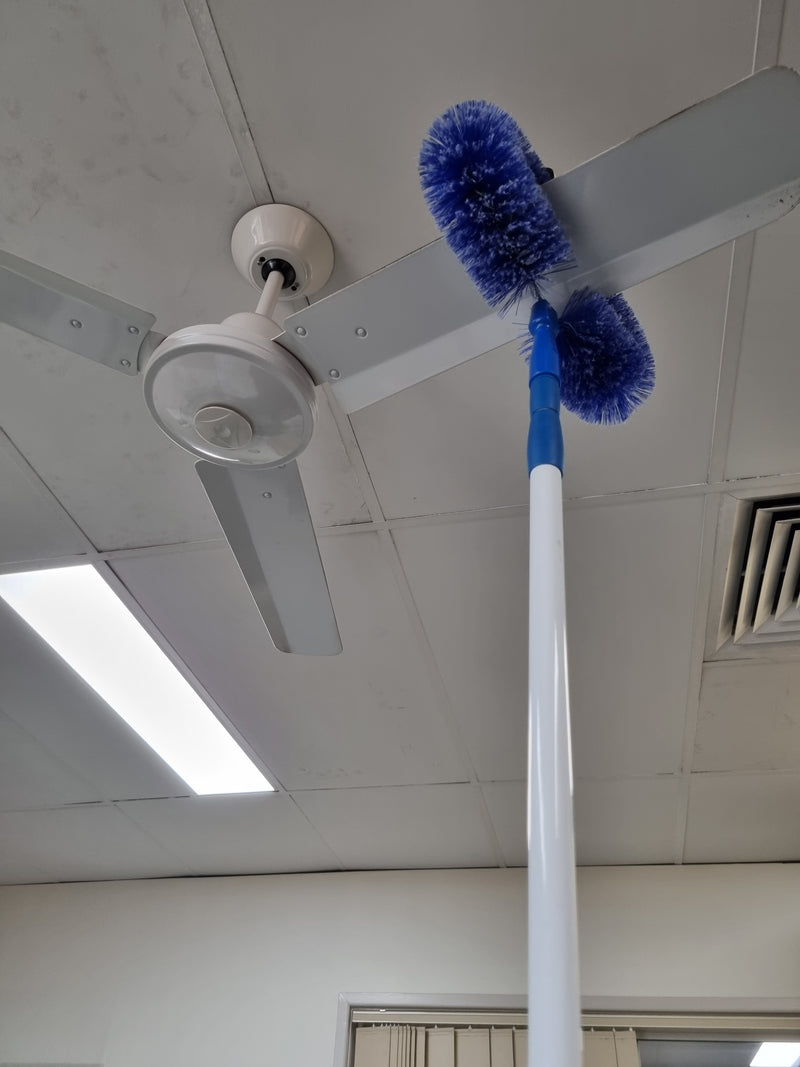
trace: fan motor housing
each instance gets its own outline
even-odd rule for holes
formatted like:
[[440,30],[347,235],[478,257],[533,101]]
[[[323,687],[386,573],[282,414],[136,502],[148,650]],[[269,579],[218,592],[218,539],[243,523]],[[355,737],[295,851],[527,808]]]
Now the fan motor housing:
[[281,466],[300,455],[312,438],[317,412],[314,383],[304,368],[290,353],[269,337],[247,328],[248,320],[270,321],[245,312],[217,325],[198,325],[172,334],[158,347],[145,368],[143,381],[146,404],[157,423],[170,438],[195,456],[221,464],[265,468]]

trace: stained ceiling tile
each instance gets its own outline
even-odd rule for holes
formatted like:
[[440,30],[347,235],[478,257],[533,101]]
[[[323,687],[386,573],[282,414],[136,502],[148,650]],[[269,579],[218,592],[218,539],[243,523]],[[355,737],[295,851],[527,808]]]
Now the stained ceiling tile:
[[[211,321],[254,306],[258,294],[237,273],[229,253],[230,236],[237,219],[254,205],[251,192],[182,0],[157,0],[97,6],[85,0],[46,6],[12,1],[3,16],[13,28],[0,42],[3,130],[0,152],[0,241],[5,249],[155,314],[159,332]],[[7,328],[1,328],[3,387],[0,391],[0,424],[98,547],[105,549],[218,537],[220,532],[187,456],[160,433],[145,408],[140,382]],[[346,477],[336,479],[344,500]],[[323,463],[318,480],[330,473]],[[331,507],[323,497],[320,514]]]
[[482,816],[480,801],[476,789],[468,784],[371,789],[345,789],[298,792],[295,800],[347,869],[433,868],[497,866],[491,840]]
[[162,333],[196,322],[219,321],[219,316],[248,308],[256,294],[236,272],[228,252],[231,231],[241,214],[253,206],[252,195],[182,0],[144,0],[134,5],[114,3],[98,6],[86,0],[48,5],[11,0],[3,14],[12,29],[0,43],[0,61],[3,71],[3,153],[0,157],[0,215],[4,248],[155,314]]
[[800,715],[797,698],[800,687],[800,663],[744,661],[705,664],[703,670],[692,770],[699,772],[714,771],[800,770]]
[[258,796],[219,796],[135,801],[118,804],[118,809],[196,874],[228,875],[338,869],[339,863],[288,795],[271,794]]
[[[526,454],[528,409],[526,369],[515,344],[482,356],[353,415],[353,424],[385,515],[397,517],[526,504],[528,497]],[[566,413],[564,420],[565,448],[565,495],[572,497],[702,482],[707,478],[731,251],[723,247],[631,290],[630,299],[645,328],[658,366],[655,395],[623,426],[591,426]]]
[[[411,1],[400,5],[374,5],[365,0],[348,0],[333,7],[306,0],[275,9],[253,0],[211,0],[210,8],[275,196],[306,205],[329,227],[338,255],[333,288],[378,268],[429,241],[435,234],[418,188],[416,166],[421,138],[436,115],[460,99],[488,98],[511,110],[545,159],[558,173],[582,162],[750,73],[757,12],[755,0],[710,0],[700,6],[690,0],[643,7],[634,0],[619,0],[599,6],[575,0],[545,0],[534,5],[502,0],[493,6]],[[290,97],[280,107],[265,89],[265,70],[273,84],[291,86]],[[298,56],[305,70],[314,70],[313,78],[298,77]],[[671,54],[681,55],[680,64],[663,62]],[[725,46],[721,48],[719,26],[725,25]]]
[[769,774],[693,774],[691,778],[684,861],[690,863],[737,863],[795,861],[800,860],[800,773],[773,773]]
[[290,656],[275,651],[229,551],[224,546],[116,561],[115,570],[165,636],[267,766],[271,777],[288,789],[340,786],[459,781],[467,779],[438,707],[436,693],[409,621],[389,562],[374,532],[320,537],[320,547],[344,644],[343,654],[333,657]]

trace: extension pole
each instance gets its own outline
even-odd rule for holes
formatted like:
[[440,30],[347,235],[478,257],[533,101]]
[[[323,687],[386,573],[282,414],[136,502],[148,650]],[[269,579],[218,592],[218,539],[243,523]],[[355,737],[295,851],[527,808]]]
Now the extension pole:
[[530,481],[528,796],[528,1067],[581,1067],[582,1053],[578,969],[572,783],[566,643],[562,490],[563,446],[559,416],[560,388],[559,356],[556,346],[557,318],[546,301],[538,301],[532,310],[530,326],[532,341],[530,366],[531,422],[528,446]]

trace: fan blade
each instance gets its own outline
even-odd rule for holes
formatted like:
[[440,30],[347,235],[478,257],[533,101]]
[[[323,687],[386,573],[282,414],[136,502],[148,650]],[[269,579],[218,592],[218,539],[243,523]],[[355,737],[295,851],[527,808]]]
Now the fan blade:
[[156,319],[153,315],[4,251],[0,249],[0,321],[76,353],[128,374],[135,375],[138,370],[140,352],[149,353],[162,338],[149,333]]
[[[800,76],[786,68],[774,68],[759,73],[682,112],[543,186],[572,244],[576,262],[551,275],[548,296],[557,307],[576,289],[591,285],[611,295],[775,220],[793,208],[800,198]],[[329,381],[344,411],[351,412],[519,337],[527,323],[529,306],[522,306],[502,320],[489,310],[442,238],[349,287],[287,318],[281,342],[301,360],[318,383]]]
[[276,648],[284,652],[312,655],[336,655],[343,649],[297,464],[291,462],[282,467],[260,470],[224,466],[200,460],[196,465],[197,472]]

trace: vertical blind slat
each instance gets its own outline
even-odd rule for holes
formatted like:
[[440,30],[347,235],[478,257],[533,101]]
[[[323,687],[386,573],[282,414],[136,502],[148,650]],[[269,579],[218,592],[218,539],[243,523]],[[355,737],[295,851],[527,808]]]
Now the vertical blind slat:
[[480,1030],[458,1029],[455,1033],[456,1067],[490,1067],[490,1039],[488,1030]]
[[528,1055],[528,1035],[526,1030],[515,1029],[513,1033],[514,1061],[515,1067],[527,1067]]
[[509,1029],[502,1030],[491,1030],[490,1035],[490,1055],[491,1067],[514,1067],[513,1032]]
[[455,1053],[454,1030],[450,1028],[427,1029],[426,1038],[426,1067],[455,1067]]
[[416,1058],[413,1067],[426,1067],[426,1062],[425,1057],[426,1051],[425,1026],[416,1028]]
[[[376,1027],[355,1027],[354,1067],[527,1067],[527,1033],[525,1029],[500,1029],[436,1027],[405,1025],[392,1025]],[[636,1036],[633,1031],[599,1031],[583,1033],[583,1067],[641,1067]]]
[[640,1067],[640,1059],[635,1031],[629,1030],[627,1031],[615,1031],[614,1035],[617,1060],[617,1067]]
[[614,1036],[613,1032],[584,1032],[583,1037],[583,1067],[617,1067],[617,1060]]
[[355,1067],[390,1067],[389,1051],[390,1047],[390,1037],[388,1028],[361,1027],[356,1029],[354,1060]]

